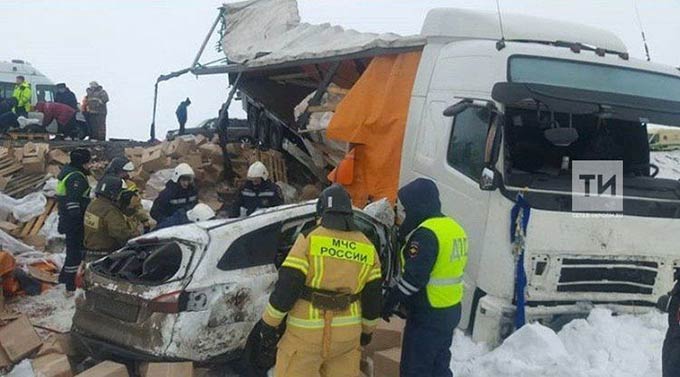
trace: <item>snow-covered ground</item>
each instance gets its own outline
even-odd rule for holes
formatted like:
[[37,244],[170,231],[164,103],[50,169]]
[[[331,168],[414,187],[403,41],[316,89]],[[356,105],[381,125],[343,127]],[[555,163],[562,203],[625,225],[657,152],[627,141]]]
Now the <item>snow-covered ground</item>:
[[639,316],[627,315],[615,316],[607,309],[594,309],[587,318],[574,320],[557,333],[550,329],[539,324],[529,324],[507,338],[502,345],[492,351],[482,344],[476,344],[461,332],[456,332],[452,349],[453,358],[451,366],[455,377],[661,377],[661,349],[667,325],[665,315],[655,311]]
[[37,296],[28,296],[16,298],[8,303],[7,307],[12,311],[27,315],[33,324],[40,326],[59,332],[69,332],[71,326],[72,318],[75,312],[75,297],[64,297],[65,285],[58,285]]

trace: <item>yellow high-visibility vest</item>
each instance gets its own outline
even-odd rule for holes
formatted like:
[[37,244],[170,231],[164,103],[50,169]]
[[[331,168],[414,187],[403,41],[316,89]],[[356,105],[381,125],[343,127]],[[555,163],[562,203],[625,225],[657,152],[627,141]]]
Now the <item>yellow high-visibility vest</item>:
[[[430,218],[421,224],[417,228],[427,228],[435,234],[439,248],[436,261],[430,274],[430,278],[425,288],[428,300],[431,306],[435,308],[445,308],[453,306],[461,302],[464,294],[463,276],[468,257],[468,241],[464,229],[453,219],[446,217]],[[402,272],[405,266],[404,250],[401,251]]]

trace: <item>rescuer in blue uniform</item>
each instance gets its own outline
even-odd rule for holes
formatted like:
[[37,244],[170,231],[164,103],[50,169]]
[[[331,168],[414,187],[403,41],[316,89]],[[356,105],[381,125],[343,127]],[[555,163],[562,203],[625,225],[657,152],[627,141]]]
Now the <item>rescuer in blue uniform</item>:
[[434,182],[428,179],[419,178],[400,189],[398,193],[399,203],[404,207],[405,217],[399,229],[399,235],[405,245],[401,252],[402,274],[398,282],[388,293],[381,316],[387,321],[401,304],[407,317],[404,333],[400,369],[400,377],[451,377],[452,373],[449,368],[451,356],[450,349],[454,330],[461,318],[461,303],[463,295],[463,285],[462,278],[467,259],[467,238],[464,229],[452,219],[442,215],[438,189]]

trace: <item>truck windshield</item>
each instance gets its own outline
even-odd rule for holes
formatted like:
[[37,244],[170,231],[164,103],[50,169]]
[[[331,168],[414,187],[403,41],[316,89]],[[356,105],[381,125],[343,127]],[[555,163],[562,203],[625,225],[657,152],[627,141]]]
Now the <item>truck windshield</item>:
[[680,76],[676,76],[614,66],[540,57],[522,56],[512,56],[509,62],[509,80],[515,82],[540,84],[565,87],[609,93],[614,93],[672,101],[678,101],[680,97]]

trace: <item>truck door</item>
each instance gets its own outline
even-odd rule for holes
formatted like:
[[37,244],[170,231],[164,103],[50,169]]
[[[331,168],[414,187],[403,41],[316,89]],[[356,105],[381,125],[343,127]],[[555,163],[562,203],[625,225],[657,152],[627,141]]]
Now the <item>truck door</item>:
[[470,106],[453,117],[447,117],[443,115],[444,110],[451,104],[450,93],[432,92],[428,94],[414,157],[413,168],[415,175],[429,177],[435,180],[440,191],[443,213],[459,222],[465,229],[469,239],[470,251],[465,277],[466,292],[463,304],[463,318],[459,327],[467,328],[470,312],[472,308],[477,284],[476,276],[481,255],[483,251],[490,197],[490,192],[481,190],[479,183],[485,164],[485,154],[487,147],[487,136],[493,113],[483,106]]

